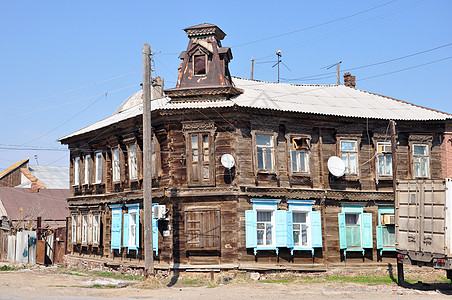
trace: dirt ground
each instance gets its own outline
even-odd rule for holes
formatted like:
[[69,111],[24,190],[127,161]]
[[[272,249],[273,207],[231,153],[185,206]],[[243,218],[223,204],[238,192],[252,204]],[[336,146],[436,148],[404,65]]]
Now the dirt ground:
[[[8,265],[5,271],[0,271],[0,299],[103,299],[107,298],[124,299],[181,299],[185,300],[204,299],[342,299],[429,299],[449,299],[452,294],[452,285],[445,277],[445,272],[426,268],[409,267],[405,269],[405,277],[409,282],[406,288],[399,287],[391,278],[389,269],[367,270],[349,270],[339,269],[321,273],[269,273],[265,274],[237,272],[216,273],[212,281],[210,273],[190,273],[170,274],[145,281],[125,276],[107,277],[97,274],[59,267],[27,266]],[[254,280],[249,277],[259,277],[259,280]],[[0,267],[7,263],[0,263]]]

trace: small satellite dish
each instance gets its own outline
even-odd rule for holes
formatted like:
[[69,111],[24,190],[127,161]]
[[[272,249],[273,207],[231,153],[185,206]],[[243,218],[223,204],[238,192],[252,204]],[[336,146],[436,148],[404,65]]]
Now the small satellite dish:
[[328,169],[330,173],[336,177],[340,177],[344,175],[345,173],[345,166],[344,162],[340,158],[336,156],[333,156],[328,159]]
[[230,169],[235,166],[235,161],[232,155],[230,154],[223,154],[221,158],[221,162],[224,167],[228,169]]

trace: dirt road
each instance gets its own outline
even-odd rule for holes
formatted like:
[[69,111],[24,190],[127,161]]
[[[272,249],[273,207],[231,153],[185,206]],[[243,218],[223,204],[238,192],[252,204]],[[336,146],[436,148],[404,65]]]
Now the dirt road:
[[452,286],[443,278],[444,274],[425,269],[415,270],[407,275],[423,282],[421,283],[410,283],[408,288],[400,288],[393,282],[384,282],[379,279],[373,281],[368,279],[360,273],[346,272],[350,277],[344,278],[343,272],[316,274],[312,278],[298,277],[307,275],[292,275],[272,274],[255,281],[246,276],[232,278],[225,274],[217,274],[214,281],[206,281],[209,275],[182,274],[176,279],[171,277],[155,279],[145,282],[122,277],[114,278],[94,276],[90,273],[86,273],[55,267],[29,266],[24,269],[4,271],[0,271],[0,299],[103,299],[107,298],[124,299],[179,299],[183,300],[214,299],[351,299],[427,299],[449,299],[452,294]]

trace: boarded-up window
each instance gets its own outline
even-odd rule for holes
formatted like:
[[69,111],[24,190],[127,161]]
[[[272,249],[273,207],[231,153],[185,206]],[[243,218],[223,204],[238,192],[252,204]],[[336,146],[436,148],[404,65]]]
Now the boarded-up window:
[[209,133],[190,133],[188,136],[187,146],[188,152],[188,165],[187,163],[189,183],[191,185],[213,185],[215,181],[214,180],[214,169],[212,137]]
[[198,55],[194,56],[194,74],[197,75],[204,75],[207,73],[207,69],[206,62],[207,62],[206,55]]
[[185,210],[185,233],[187,250],[220,250],[220,210],[219,206],[214,208],[192,208]]

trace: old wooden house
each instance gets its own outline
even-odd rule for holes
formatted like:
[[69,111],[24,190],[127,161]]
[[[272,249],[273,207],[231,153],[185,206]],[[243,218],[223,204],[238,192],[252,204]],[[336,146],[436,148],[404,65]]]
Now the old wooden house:
[[[257,81],[231,77],[228,64],[232,57],[231,49],[220,44],[226,34],[215,25],[203,24],[185,29],[189,39],[187,50],[180,54],[181,63],[176,87],[165,91],[163,96],[152,100],[154,254],[156,268],[205,269],[263,269],[322,270],[344,264],[369,265],[394,261],[393,182],[389,121],[395,119],[397,135],[398,178],[442,178],[442,147],[446,124],[451,122],[451,115],[354,88],[354,77],[346,73],[346,85],[300,85]],[[143,174],[142,151],[142,91],[138,91],[123,103],[113,115],[59,139],[70,148],[70,170],[71,196],[68,201],[71,218],[69,233],[70,254],[68,259],[74,262],[81,259],[93,262],[143,266],[143,179]],[[327,164],[332,156],[344,167],[344,173],[333,177]]]

